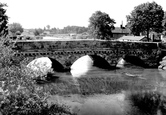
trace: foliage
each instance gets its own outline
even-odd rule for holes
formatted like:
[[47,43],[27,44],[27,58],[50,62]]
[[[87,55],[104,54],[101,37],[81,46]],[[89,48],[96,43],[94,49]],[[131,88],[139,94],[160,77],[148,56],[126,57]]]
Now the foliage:
[[[48,91],[44,90],[44,87],[37,85],[33,79],[30,79],[33,77],[31,73],[27,73],[29,72],[25,66],[25,62],[17,60],[15,56],[14,55],[15,51],[12,51],[10,44],[6,45],[5,44],[6,42],[1,41],[0,48],[0,55],[2,56],[0,59],[0,63],[1,67],[0,68],[0,91],[1,95],[0,96],[0,112],[4,115],[30,115],[28,114],[37,115],[48,115],[63,114],[70,115],[72,114],[67,106],[57,104],[49,105],[46,101],[50,94]],[[4,40],[3,37],[2,40]]]
[[87,31],[87,28],[83,27],[75,26],[66,26],[68,27],[64,27],[63,30],[64,33],[75,33],[79,34]]
[[84,27],[76,26],[67,26],[62,29],[57,28],[53,28],[50,30],[52,33],[61,34],[67,34],[74,33],[78,34],[83,33],[88,31],[88,28]]
[[5,91],[8,91],[5,93],[9,93],[16,90],[20,85],[21,83],[21,85],[25,85],[27,83],[28,85],[28,80],[26,75],[25,74],[25,70],[20,68],[21,66],[21,64],[19,60],[16,60],[15,55],[16,52],[13,51],[12,48],[14,45],[12,42],[11,44],[9,38],[1,38],[0,41],[1,39],[0,50],[0,56],[1,54],[0,63],[0,82],[4,84],[0,87]]
[[166,105],[165,107],[166,101],[166,96],[163,94],[157,91],[142,91],[138,92],[132,92],[131,94],[131,92],[126,95],[126,99],[128,100],[131,105],[132,109],[131,107],[131,112],[133,112],[133,114],[132,115],[135,113],[137,113],[136,115],[157,115],[157,112],[160,111],[163,115],[166,114]]
[[3,8],[8,6],[5,4],[0,3],[0,36],[6,36],[8,33],[8,25],[7,27],[8,20],[8,16],[4,13],[6,13],[6,9]]
[[12,59],[15,53],[12,49],[12,48],[14,45],[8,37],[5,37],[5,39],[1,37],[0,38],[0,42],[1,40],[0,45],[0,68],[8,67],[12,65],[13,64],[13,60]]
[[0,60],[0,84],[1,84],[0,88],[3,89],[3,94],[8,94],[21,91],[22,92],[29,94],[29,93],[33,93],[39,95],[40,95],[40,97],[44,98],[45,94],[41,90],[37,90],[39,87],[35,85],[35,81],[32,79],[35,75],[36,74],[29,73],[29,71],[25,65],[25,62],[20,60],[19,58],[15,57],[15,54],[16,52],[12,50],[14,44],[10,43],[10,41],[4,41],[8,39],[6,37],[5,40],[2,38],[1,37],[0,52],[1,57]]
[[9,31],[13,34],[22,33],[23,32],[23,28],[20,23],[11,23],[13,24],[9,24]]
[[46,26],[49,31],[50,29],[50,25],[48,25]]
[[151,31],[158,32],[162,32],[163,28],[162,24],[164,13],[164,12],[161,6],[154,2],[151,3],[147,2],[148,3],[144,3],[139,5],[135,7],[133,11],[132,11],[130,15],[127,16],[127,24],[131,30],[131,32],[135,35],[140,35],[140,33],[144,33],[148,36],[146,37],[149,38],[149,32]]
[[69,108],[68,107],[64,105],[54,104],[49,105],[46,100],[41,100],[37,95],[29,94],[31,95],[26,95],[22,93],[13,93],[3,98],[3,100],[1,100],[0,106],[0,110],[3,115],[55,115],[59,114],[68,115],[75,115],[71,113]]
[[39,36],[42,32],[43,34],[43,30],[40,28],[34,30],[34,35],[37,36]]
[[93,15],[89,18],[89,22],[90,22],[88,29],[89,27],[89,31],[91,35],[95,38],[100,39],[107,39],[107,40],[111,38],[112,36],[112,30],[114,29],[114,25],[115,23],[114,19],[111,19],[108,14],[105,13],[100,11],[96,11],[96,12],[92,14]]

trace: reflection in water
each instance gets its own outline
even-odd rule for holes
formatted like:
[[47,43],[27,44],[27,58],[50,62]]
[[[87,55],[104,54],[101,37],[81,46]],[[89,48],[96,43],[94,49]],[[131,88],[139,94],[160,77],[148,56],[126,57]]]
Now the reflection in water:
[[83,75],[85,75],[89,72],[88,71],[92,69],[93,65],[93,61],[89,55],[84,55],[86,56],[83,56],[74,62],[71,66],[71,73],[73,77],[79,77]]

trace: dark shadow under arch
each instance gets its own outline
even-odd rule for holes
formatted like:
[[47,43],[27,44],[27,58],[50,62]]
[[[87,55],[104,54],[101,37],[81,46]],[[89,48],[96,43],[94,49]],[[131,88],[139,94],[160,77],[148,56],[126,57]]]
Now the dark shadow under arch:
[[125,61],[136,66],[139,66],[145,68],[149,68],[149,65],[146,64],[144,60],[143,62],[142,58],[141,60],[140,57],[130,55],[126,55],[124,58]]
[[93,66],[103,69],[111,70],[114,69],[119,69],[115,67],[117,66],[111,66],[104,58],[100,56],[95,54],[96,55],[89,55],[92,59],[94,61]]
[[66,70],[64,66],[59,62],[55,59],[48,57],[52,62],[52,65],[53,71],[58,72],[65,72]]

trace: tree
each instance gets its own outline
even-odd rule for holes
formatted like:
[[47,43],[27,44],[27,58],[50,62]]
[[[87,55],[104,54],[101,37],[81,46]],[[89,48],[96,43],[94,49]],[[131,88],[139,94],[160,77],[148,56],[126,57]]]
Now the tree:
[[112,30],[114,29],[114,25],[115,23],[114,19],[111,19],[108,14],[105,13],[100,11],[96,11],[96,12],[92,14],[92,15],[89,19],[90,25],[89,23],[88,29],[89,27],[89,31],[92,36],[93,37],[99,39],[107,39],[107,40],[111,38],[112,36]]
[[6,14],[6,10],[3,8],[8,6],[5,4],[0,3],[0,36],[6,36],[8,33],[8,25],[7,27],[8,20],[8,16]]
[[163,28],[162,24],[164,13],[164,12],[161,6],[154,2],[151,3],[147,2],[148,3],[144,3],[139,5],[135,7],[133,11],[132,11],[130,15],[127,16],[127,24],[130,29],[132,33],[132,34],[136,35],[140,35],[140,33],[144,33],[148,36],[146,37],[149,38],[149,32],[152,31],[159,33],[162,32]]
[[57,34],[55,33],[57,33],[57,29],[54,27],[52,28],[51,29],[51,33]]
[[40,28],[34,30],[34,35],[37,36],[41,34],[42,32],[43,34],[43,30]]
[[23,26],[22,28],[21,24],[17,23],[11,23],[13,24],[9,24],[9,31],[14,34],[17,34],[18,32],[21,33],[23,32]]
[[46,26],[49,31],[50,29],[50,25],[48,25]]

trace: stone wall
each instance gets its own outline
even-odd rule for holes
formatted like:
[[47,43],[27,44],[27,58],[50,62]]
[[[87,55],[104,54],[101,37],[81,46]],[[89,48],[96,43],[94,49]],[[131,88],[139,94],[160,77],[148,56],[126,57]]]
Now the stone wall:
[[81,49],[86,50],[90,50],[88,49],[95,50],[96,48],[98,49],[102,49],[106,48],[108,49],[112,48],[125,49],[145,49],[143,50],[157,49],[157,44],[155,43],[151,43],[145,42],[147,43],[139,42],[125,42],[113,41],[95,40],[82,40],[64,41],[35,41],[31,40],[33,41],[19,41],[15,43],[16,47],[14,48],[20,52],[24,52],[39,51],[49,51],[66,50],[77,50]]

